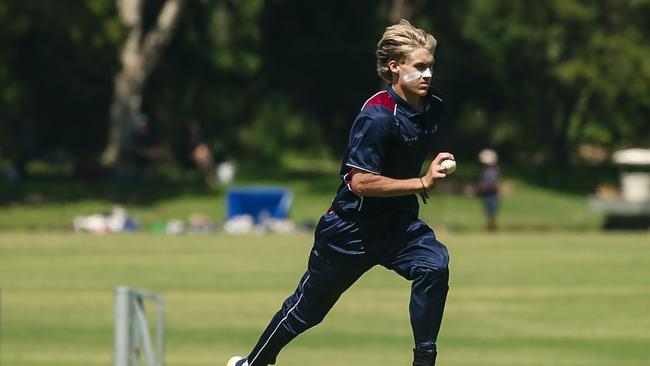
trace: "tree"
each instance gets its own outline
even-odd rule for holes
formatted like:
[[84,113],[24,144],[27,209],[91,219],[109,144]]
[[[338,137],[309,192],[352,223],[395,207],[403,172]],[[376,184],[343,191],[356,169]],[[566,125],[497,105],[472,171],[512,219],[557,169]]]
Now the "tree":
[[146,0],[116,0],[119,16],[127,31],[120,55],[122,68],[115,77],[113,98],[110,109],[108,142],[102,158],[105,165],[113,166],[120,160],[121,156],[131,137],[132,128],[131,124],[134,119],[141,111],[144,85],[156,65],[165,46],[169,43],[179,19],[185,0],[166,0],[161,9],[155,25],[146,33],[143,18],[143,11]]
[[[462,26],[463,36],[479,49],[481,57],[474,61],[485,66],[484,84],[477,83],[476,88],[483,90],[481,105],[485,108],[493,142],[509,144],[516,150],[542,153],[543,158],[567,164],[578,145],[584,142],[592,142],[604,145],[639,142],[639,133],[647,126],[646,115],[650,106],[647,96],[650,91],[650,48],[647,44],[648,30],[646,14],[650,7],[648,1],[627,1],[605,0],[590,2],[575,0],[563,0],[528,3],[513,1],[497,1],[475,0],[469,2]],[[475,74],[483,67],[477,66],[470,73]]]

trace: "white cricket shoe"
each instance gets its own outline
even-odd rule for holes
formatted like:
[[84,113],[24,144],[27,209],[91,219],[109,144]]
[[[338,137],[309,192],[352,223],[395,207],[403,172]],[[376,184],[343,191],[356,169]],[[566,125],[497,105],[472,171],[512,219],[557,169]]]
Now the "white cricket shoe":
[[246,358],[239,356],[233,356],[228,362],[226,366],[248,366],[248,362],[247,362]]

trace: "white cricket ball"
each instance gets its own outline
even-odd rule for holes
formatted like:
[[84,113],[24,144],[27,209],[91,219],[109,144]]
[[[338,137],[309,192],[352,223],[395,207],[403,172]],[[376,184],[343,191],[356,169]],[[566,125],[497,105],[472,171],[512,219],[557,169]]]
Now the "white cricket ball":
[[450,159],[445,159],[447,160],[443,160],[440,164],[445,170],[445,174],[447,174],[448,175],[453,173],[456,169],[456,163],[455,161]]

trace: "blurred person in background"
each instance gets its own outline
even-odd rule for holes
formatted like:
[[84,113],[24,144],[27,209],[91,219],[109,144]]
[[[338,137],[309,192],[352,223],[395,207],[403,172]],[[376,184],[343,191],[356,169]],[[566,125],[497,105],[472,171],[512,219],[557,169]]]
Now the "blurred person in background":
[[[390,83],[386,89],[375,94],[366,101],[352,126],[340,172],[341,183],[331,206],[318,222],[306,271],[293,294],[285,300],[247,357],[235,356],[228,361],[227,366],[265,366],[274,363],[282,348],[300,334],[321,322],[343,293],[371,268],[380,264],[411,282],[410,318],[414,339],[413,366],[434,366],[437,353],[437,341],[447,296],[449,276],[447,248],[438,241],[432,229],[419,218],[418,194],[425,203],[429,192],[438,180],[445,178],[444,169],[440,164],[444,159],[454,159],[450,153],[439,153],[428,167],[426,175],[419,175],[427,154],[434,151],[434,138],[443,101],[438,91],[431,84],[436,39],[431,35],[404,20],[387,28],[377,46],[377,70],[380,76]],[[373,306],[366,304],[367,311],[372,312]]]
[[478,192],[482,199],[486,218],[486,231],[493,232],[497,230],[497,226],[496,219],[499,206],[499,192],[500,170],[498,164],[498,155],[493,149],[484,149],[479,154],[479,161],[483,166],[482,172],[478,186]]
[[133,135],[130,148],[131,157],[135,166],[135,170],[136,177],[140,177],[147,167],[161,163],[175,163],[174,155],[172,151],[169,147],[158,144],[155,136],[152,130],[147,116],[143,114],[139,114],[133,121]]
[[215,182],[215,166],[213,154],[205,139],[199,120],[194,119],[190,121],[188,128],[188,141],[190,158],[195,165],[202,173],[204,177],[204,180],[207,186],[212,186]]

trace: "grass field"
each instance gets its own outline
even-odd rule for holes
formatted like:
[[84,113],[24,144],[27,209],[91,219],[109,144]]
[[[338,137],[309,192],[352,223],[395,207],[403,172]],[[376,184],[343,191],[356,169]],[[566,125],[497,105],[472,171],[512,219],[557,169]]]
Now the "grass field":
[[[223,365],[231,354],[247,352],[285,296],[292,291],[302,273],[311,240],[311,234],[231,236],[226,235],[161,237],[145,234],[99,237],[86,235],[0,233],[0,284],[2,291],[0,363],[7,366],[58,365],[111,365],[112,348],[112,304],[114,287],[122,284],[159,291],[165,296],[167,311],[167,365]],[[476,234],[441,234],[452,255],[451,287],[440,343],[439,366],[477,365],[562,365],[617,366],[650,365],[650,235],[644,234],[511,233],[488,236]],[[278,366],[355,365],[410,365],[411,336],[407,311],[409,284],[384,268],[374,268],[344,295],[324,322],[289,345],[278,359]]]
[[[0,185],[0,231],[63,231],[70,230],[74,216],[110,211],[115,201],[121,201],[131,215],[137,219],[146,227],[157,221],[164,221],[172,218],[185,219],[191,214],[198,213],[207,215],[221,223],[225,215],[225,189],[206,190],[194,187],[189,189],[187,184],[158,183],[152,182],[120,191],[110,184],[52,180]],[[551,230],[570,231],[592,231],[599,228],[603,220],[602,214],[590,211],[587,202],[587,194],[548,189],[517,180],[508,180],[511,192],[504,195],[499,217],[500,228],[509,231]],[[299,223],[313,222],[327,209],[340,182],[335,171],[321,177],[296,178],[291,180],[254,180],[237,182],[237,186],[260,185],[274,185],[288,187],[294,194],[290,218]],[[422,206],[421,215],[426,221],[439,223],[439,231],[463,232],[482,231],[484,226],[484,219],[480,200],[476,197],[433,190],[429,205]],[[2,206],[2,195],[22,198],[17,200],[8,198],[6,203]]]

